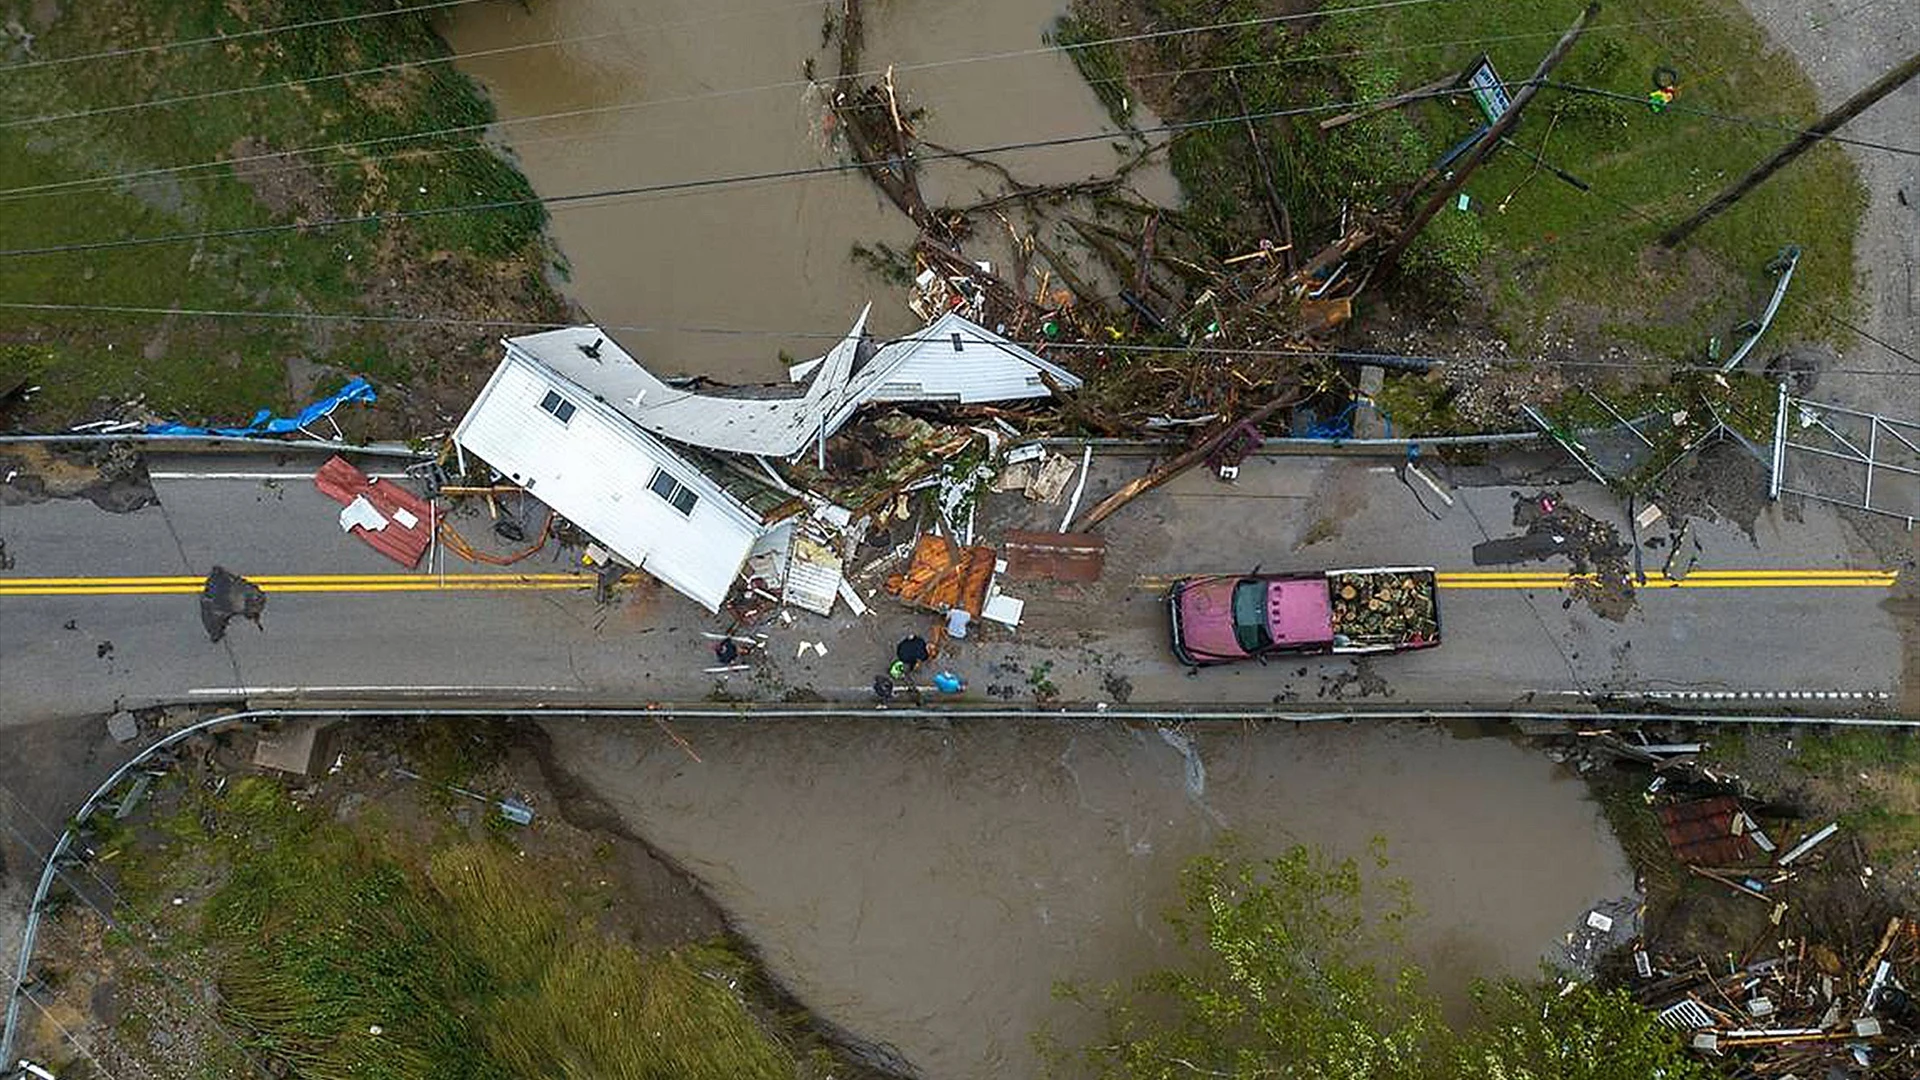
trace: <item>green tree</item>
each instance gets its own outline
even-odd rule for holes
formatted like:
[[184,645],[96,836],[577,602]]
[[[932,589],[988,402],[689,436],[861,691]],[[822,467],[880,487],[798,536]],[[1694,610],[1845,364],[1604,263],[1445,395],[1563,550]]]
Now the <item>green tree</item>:
[[1454,1057],[1456,1075],[1494,1080],[1691,1080],[1713,1076],[1712,1069],[1682,1049],[1678,1037],[1622,990],[1599,990],[1586,983],[1564,995],[1512,981],[1480,987],[1475,995],[1482,1023],[1459,1038]]
[[1420,970],[1407,964],[1383,971],[1376,958],[1403,955],[1398,930],[1412,909],[1404,884],[1371,881],[1358,864],[1298,844],[1275,858],[1254,861],[1229,848],[1195,859],[1181,874],[1182,908],[1167,917],[1188,954],[1183,963],[1089,995],[1067,986],[1061,992],[1102,1013],[1103,1037],[1075,1052],[1041,1040],[1052,1074],[1112,1080],[1259,1080],[1271,1077],[1338,1080],[1695,1080],[1711,1073],[1685,1054],[1674,1035],[1622,993],[1582,987],[1563,995],[1545,986],[1508,982],[1481,985],[1475,990],[1482,1021],[1462,1033],[1448,1028]]

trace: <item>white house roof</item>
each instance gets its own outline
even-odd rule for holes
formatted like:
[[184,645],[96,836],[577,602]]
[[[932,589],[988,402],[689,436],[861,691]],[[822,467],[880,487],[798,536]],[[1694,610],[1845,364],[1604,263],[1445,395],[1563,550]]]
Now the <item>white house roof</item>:
[[968,404],[1051,396],[1042,374],[1066,390],[1078,389],[1083,381],[1067,370],[956,313],[948,312],[912,336],[885,344],[852,376],[845,402],[831,419],[829,430],[837,430],[862,403],[873,402],[944,401]]
[[846,337],[824,356],[792,368],[795,383],[811,378],[805,387],[755,388],[751,392],[717,393],[679,389],[661,381],[594,326],[579,326],[507,339],[508,348],[548,368],[582,388],[637,426],[669,440],[710,449],[783,458],[799,455],[813,440],[833,434],[865,402],[949,401],[964,404],[1049,396],[1043,374],[1067,390],[1080,387],[1080,378],[1003,337],[951,312],[912,336],[873,349],[864,336],[868,310],[863,310]]
[[819,371],[804,392],[753,397],[699,392],[673,387],[661,381],[594,326],[578,326],[507,339],[507,345],[587,390],[635,425],[666,438],[698,447],[783,458],[796,455],[820,434],[822,421],[840,410],[864,335],[867,313],[864,309],[847,336],[819,361]]

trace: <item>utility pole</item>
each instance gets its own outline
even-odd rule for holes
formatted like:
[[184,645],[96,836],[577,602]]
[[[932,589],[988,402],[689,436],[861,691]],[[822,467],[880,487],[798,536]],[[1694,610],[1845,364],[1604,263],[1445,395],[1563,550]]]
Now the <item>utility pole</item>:
[[1920,53],[1916,53],[1825,116],[1698,211],[1660,236],[1658,242],[1661,247],[1672,248],[1703,224],[1724,210],[1815,143],[1825,138],[1861,112],[1897,89],[1920,73]]
[[1521,113],[1551,72],[1564,58],[1600,7],[1598,0],[1593,0],[1543,59],[1531,77],[1513,97],[1507,109],[1482,134],[1433,195],[1382,254],[1378,268],[1390,267],[1425,226],[1453,196],[1467,179],[1517,123]]

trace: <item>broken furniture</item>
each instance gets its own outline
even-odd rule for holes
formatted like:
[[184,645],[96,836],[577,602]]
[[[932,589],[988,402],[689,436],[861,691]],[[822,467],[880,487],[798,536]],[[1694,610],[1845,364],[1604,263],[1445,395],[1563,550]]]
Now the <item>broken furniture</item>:
[[995,570],[996,555],[993,548],[982,546],[963,547],[949,537],[928,533],[917,538],[907,571],[887,578],[886,590],[907,604],[938,612],[959,608],[974,617],[981,617],[985,609]]

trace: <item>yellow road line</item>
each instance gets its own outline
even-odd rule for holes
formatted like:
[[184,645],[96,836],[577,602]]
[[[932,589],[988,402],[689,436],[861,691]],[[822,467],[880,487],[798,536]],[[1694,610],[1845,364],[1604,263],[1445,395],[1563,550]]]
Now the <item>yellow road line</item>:
[[[1876,570],[1824,569],[1742,569],[1734,570],[1698,570],[1677,578],[1659,572],[1649,573],[1645,584],[1636,587],[1651,589],[1684,588],[1750,589],[1755,588],[1888,588],[1897,582],[1897,572]],[[1561,589],[1579,581],[1596,581],[1596,575],[1532,571],[1440,571],[1435,574],[1437,585],[1447,590]],[[1183,575],[1149,575],[1136,580],[1136,589],[1162,589]]]
[[[588,589],[595,585],[595,577],[578,574],[456,574],[438,575],[397,573],[358,575],[264,575],[247,578],[268,593],[355,593],[453,591],[543,591]],[[90,596],[183,595],[200,593],[205,579],[182,576],[128,577],[0,578],[0,596]]]
[[[503,580],[529,582],[590,580],[586,575],[559,573],[533,574],[511,573],[453,573],[443,574],[407,573],[375,573],[365,574],[248,575],[246,579],[262,585],[314,582],[382,582],[391,583],[495,581]],[[21,586],[89,585],[164,585],[183,584],[202,585],[205,576],[173,575],[174,576],[89,576],[30,578],[0,577],[0,587]]]

